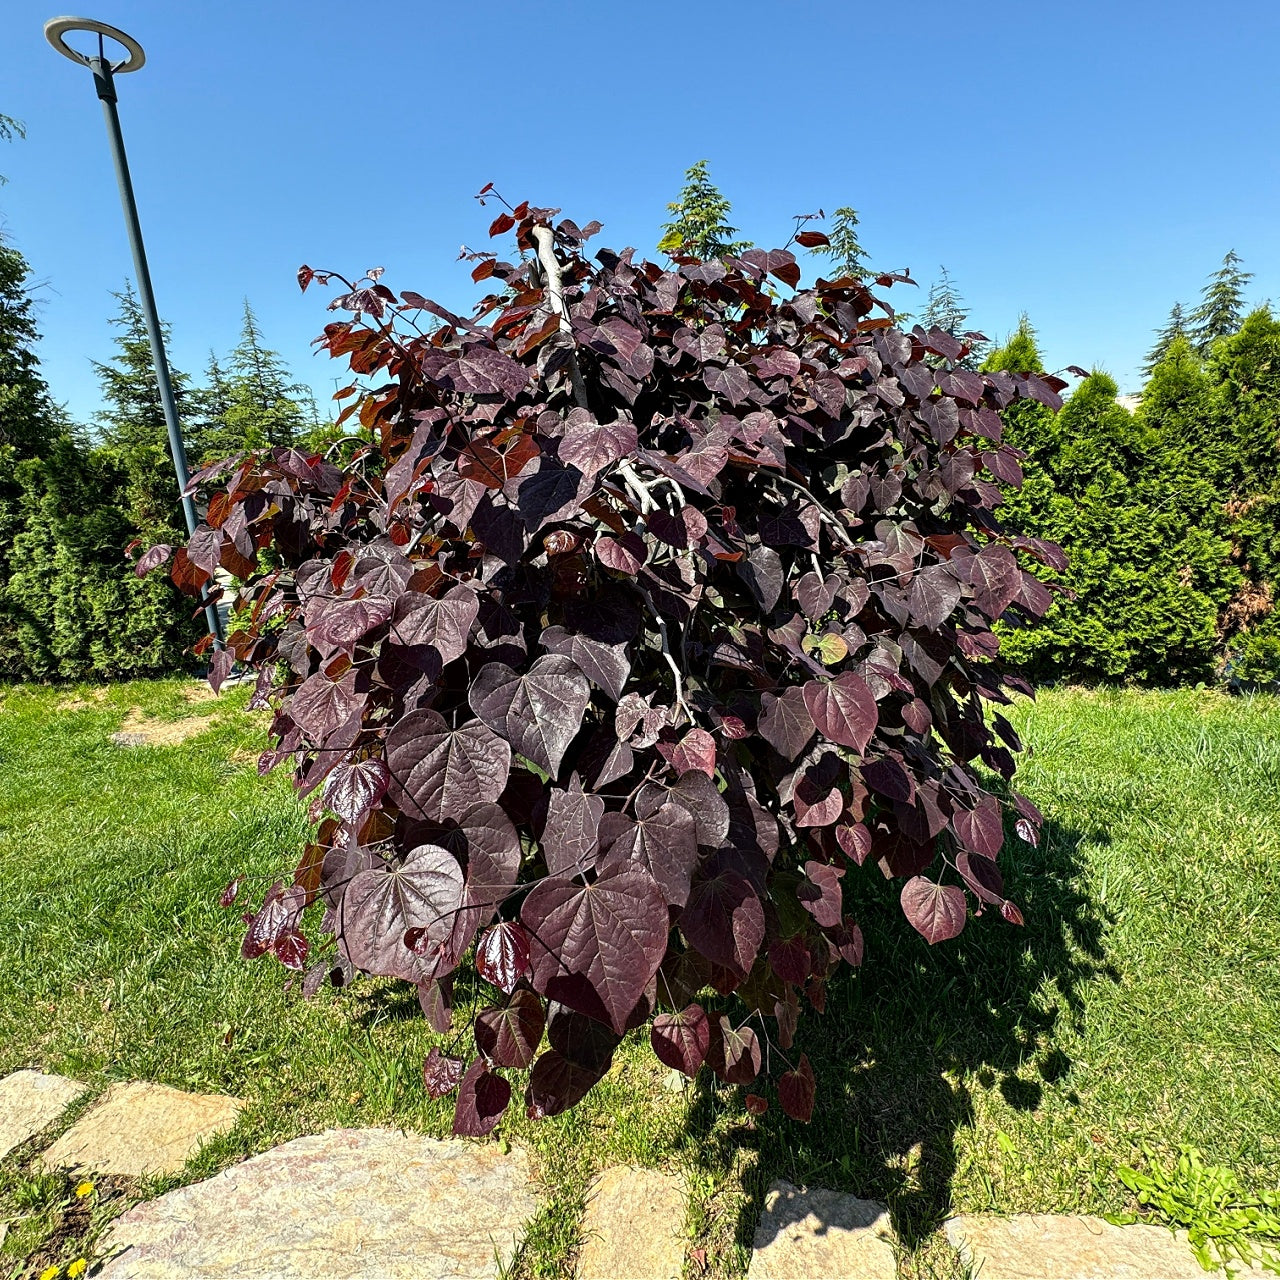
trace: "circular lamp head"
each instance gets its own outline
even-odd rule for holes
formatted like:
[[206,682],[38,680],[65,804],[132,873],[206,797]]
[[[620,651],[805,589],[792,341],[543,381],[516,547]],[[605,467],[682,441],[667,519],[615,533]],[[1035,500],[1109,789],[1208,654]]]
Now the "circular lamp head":
[[145,54],[139,43],[132,37],[115,27],[97,20],[71,16],[63,16],[48,20],[44,26],[44,33],[48,41],[56,50],[75,62],[85,65],[89,63],[89,57],[69,47],[64,38],[68,32],[84,31],[115,40],[127,50],[129,56],[122,61],[110,64],[112,73],[119,74],[136,71],[145,64]]

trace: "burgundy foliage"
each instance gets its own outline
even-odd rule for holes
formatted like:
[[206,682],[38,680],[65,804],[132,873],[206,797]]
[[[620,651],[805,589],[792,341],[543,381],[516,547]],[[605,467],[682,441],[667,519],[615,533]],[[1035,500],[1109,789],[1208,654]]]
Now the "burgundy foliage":
[[[1032,623],[1048,597],[1027,565],[1058,557],[1054,546],[1005,536],[991,513],[1021,454],[1001,441],[1000,411],[1022,395],[1056,407],[1062,383],[1051,376],[979,375],[958,366],[968,349],[942,330],[899,332],[864,285],[846,277],[798,290],[799,268],[788,249],[664,266],[582,246],[595,231],[523,204],[495,221],[494,234],[514,234],[518,261],[477,253],[473,275],[495,289],[463,318],[415,293],[393,294],[374,271],[335,297],[321,345],[359,378],[338,395],[368,440],[345,465],[279,448],[207,469],[194,482],[211,491],[205,525],[168,559],[174,582],[200,597],[219,564],[241,579],[233,655],[259,672],[254,702],[276,711],[262,772],[288,761],[319,826],[290,884],[275,883],[249,921],[243,952],[309,968],[305,990],[363,972],[414,982],[433,1026],[456,1024],[451,975],[469,956],[494,999],[471,1016],[475,1048],[432,1050],[423,1079],[435,1097],[457,1090],[456,1132],[489,1133],[510,1100],[504,1070],[530,1067],[524,1103],[534,1117],[563,1112],[601,1079],[623,1034],[647,1023],[658,1058],[689,1075],[706,1063],[726,1081],[748,1085],[768,1062],[785,1112],[807,1121],[816,1092],[809,1060],[788,1058],[802,999],[820,1011],[834,969],[862,962],[863,934],[843,908],[843,883],[872,869],[901,880],[906,919],[932,944],[961,932],[971,899],[1021,924],[995,865],[1004,840],[1003,809],[974,766],[1012,777],[1017,734],[987,707],[1028,686],[1000,664],[992,622]],[[1034,843],[1042,819],[1032,804],[1016,796],[1018,836]],[[301,285],[339,279],[303,268]]]

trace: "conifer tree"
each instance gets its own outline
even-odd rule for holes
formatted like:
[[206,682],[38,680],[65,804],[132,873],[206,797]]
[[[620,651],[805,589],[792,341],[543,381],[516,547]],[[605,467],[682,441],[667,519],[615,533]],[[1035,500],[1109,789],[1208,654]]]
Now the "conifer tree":
[[968,314],[967,308],[946,267],[940,266],[940,275],[930,287],[925,308],[921,317],[921,323],[926,330],[937,327],[955,336],[965,331]]
[[45,448],[61,427],[61,415],[54,405],[41,372],[35,349],[38,337],[29,289],[30,269],[23,255],[0,237],[0,447],[9,446],[17,459],[33,456]]
[[1190,320],[1195,343],[1201,353],[1205,355],[1216,340],[1234,333],[1241,327],[1244,314],[1244,290],[1253,273],[1243,271],[1241,258],[1232,249],[1225,256],[1221,267],[1210,277],[1203,290],[1201,303],[1192,313]]
[[1143,380],[1150,379],[1156,367],[1163,362],[1176,341],[1188,337],[1187,324],[1181,303],[1175,302],[1171,308],[1167,322],[1161,329],[1156,330],[1156,339],[1148,355],[1142,371]]
[[[21,121],[0,112],[0,140],[10,141],[16,138],[25,138],[26,134],[25,126]],[[0,173],[0,186],[5,185],[9,179]]]
[[230,376],[227,383],[227,405],[222,417],[226,432],[220,443],[224,452],[235,452],[241,449],[293,444],[311,425],[305,405],[310,401],[310,389],[292,381],[290,372],[277,352],[266,347],[254,312],[246,298],[240,342],[230,357]]
[[[109,363],[93,362],[101,384],[104,407],[96,417],[103,448],[127,478],[127,513],[135,528],[149,536],[163,530],[175,532],[182,526],[178,491],[163,408],[143,314],[133,287],[128,283],[123,291],[114,294],[120,310],[110,323],[118,330],[115,338],[116,352]],[[194,420],[197,403],[187,375],[171,366],[170,375],[180,423]],[[165,324],[163,330],[167,343],[169,331]],[[191,450],[187,449],[187,463],[191,464]]]
[[817,247],[814,252],[831,258],[833,271],[836,276],[849,276],[861,281],[866,280],[871,273],[866,261],[866,253],[859,241],[857,230],[859,219],[856,210],[849,206],[843,206],[834,210],[828,245]]
[[677,200],[668,204],[668,209],[674,216],[663,228],[665,234],[658,247],[665,252],[679,251],[703,261],[709,261],[738,253],[751,246],[751,241],[734,239],[738,229],[728,223],[732,204],[712,182],[709,174],[708,161],[704,159],[697,162],[686,171],[684,185]]
[[[926,330],[937,327],[958,338],[969,332],[968,309],[963,298],[945,266],[940,266],[940,277],[931,285],[925,308],[919,321]],[[964,367],[976,369],[986,350],[987,343],[974,340],[969,354],[963,362]]]

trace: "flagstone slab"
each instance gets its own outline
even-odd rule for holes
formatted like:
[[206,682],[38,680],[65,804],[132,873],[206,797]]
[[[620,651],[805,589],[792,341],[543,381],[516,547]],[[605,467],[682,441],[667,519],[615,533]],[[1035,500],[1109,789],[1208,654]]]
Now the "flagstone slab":
[[62,1076],[33,1070],[18,1070],[0,1080],[0,1159],[56,1121],[69,1104],[85,1093],[86,1086]]
[[802,1189],[778,1180],[767,1191],[764,1212],[754,1237],[754,1249],[747,1280],[895,1280],[897,1272],[893,1237],[886,1205],[821,1188]]
[[117,1220],[102,1246],[109,1258],[98,1280],[366,1280],[491,1280],[511,1259],[525,1223],[538,1209],[526,1154],[518,1148],[503,1156],[496,1144],[442,1141],[380,1129],[335,1130],[299,1138],[235,1166],[203,1182],[175,1190],[133,1209]]
[[243,1103],[239,1099],[221,1095],[192,1094],[154,1083],[136,1082],[112,1086],[86,1114],[53,1144],[43,1157],[45,1165],[80,1168],[93,1172],[131,1176],[176,1173],[207,1140],[233,1126]]
[[578,1280],[681,1280],[685,1250],[684,1225],[687,1191],[683,1178],[652,1169],[618,1166],[601,1172],[588,1191],[582,1227],[583,1241],[577,1268]]
[[[945,1222],[946,1237],[982,1280],[1205,1280],[1206,1275],[1192,1253],[1183,1231],[1176,1235],[1164,1227],[1142,1224],[1120,1227],[1094,1216],[1025,1214],[1001,1218],[993,1215],[961,1215]],[[1233,1268],[1239,1280],[1260,1280],[1266,1273],[1257,1268]]]

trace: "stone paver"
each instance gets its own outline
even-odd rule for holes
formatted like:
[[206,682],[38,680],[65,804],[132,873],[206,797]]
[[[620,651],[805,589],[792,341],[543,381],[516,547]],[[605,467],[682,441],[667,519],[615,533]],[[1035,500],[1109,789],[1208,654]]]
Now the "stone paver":
[[765,1209],[754,1238],[754,1249],[747,1280],[896,1280],[896,1267],[891,1228],[886,1205],[820,1188],[801,1189],[781,1180],[772,1184],[766,1196]]
[[[945,1223],[947,1237],[982,1280],[1206,1280],[1182,1232],[1176,1236],[1164,1227],[1141,1224],[1119,1227],[1093,1216],[1027,1214],[1001,1218],[993,1215],[961,1215]],[[1266,1273],[1256,1268],[1237,1270],[1237,1280],[1260,1280]]]
[[131,1176],[178,1172],[203,1142],[233,1126],[243,1102],[228,1096],[191,1094],[153,1083],[135,1082],[112,1086],[84,1116],[54,1143],[42,1158],[47,1166],[81,1167],[87,1171]]
[[687,1190],[682,1178],[654,1170],[620,1166],[605,1170],[593,1183],[588,1193],[583,1222],[583,1243],[577,1267],[578,1280],[681,1280],[685,1249],[684,1226]]
[[85,1091],[86,1086],[61,1076],[32,1070],[19,1070],[0,1080],[0,1159],[56,1120],[69,1105]]
[[496,1145],[437,1140],[378,1129],[334,1130],[296,1139],[199,1183],[179,1189],[133,1209],[118,1220],[101,1246],[110,1257],[97,1280],[370,1280],[489,1280],[511,1258],[524,1223],[539,1207],[530,1183],[527,1155],[518,1148],[503,1156]]

